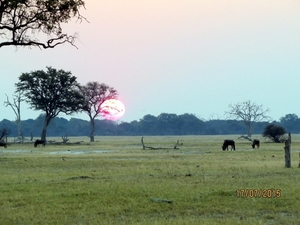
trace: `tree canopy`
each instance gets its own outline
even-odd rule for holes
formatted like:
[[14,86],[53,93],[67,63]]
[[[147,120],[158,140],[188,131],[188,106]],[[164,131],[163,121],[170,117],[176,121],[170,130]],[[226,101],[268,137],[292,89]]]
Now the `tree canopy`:
[[285,136],[286,131],[285,130],[282,126],[274,124],[268,124],[267,127],[266,125],[262,134],[262,136],[268,138],[272,141],[276,143],[280,143],[284,141],[285,139],[284,134]]
[[64,113],[69,115],[82,109],[84,101],[83,97],[79,91],[79,84],[76,80],[76,77],[71,75],[71,72],[67,72],[62,70],[57,70],[47,66],[47,71],[39,70],[28,73],[24,73],[19,77],[19,81],[16,85],[16,92],[20,91],[23,92],[26,102],[30,104],[32,109],[37,110],[42,110],[45,114],[45,118],[44,127],[41,136],[42,139],[45,140],[46,136],[47,127],[52,119],[56,117],[60,113]]
[[298,131],[298,127],[300,127],[300,118],[295,114],[289,114],[285,115],[286,116],[280,118],[280,120],[279,120],[282,125],[288,132],[297,133]]
[[[0,0],[0,48],[4,46],[35,46],[46,49],[55,47],[60,44],[67,43],[74,45],[75,37],[74,35],[70,35],[64,32],[62,28],[62,23],[68,23],[71,19],[76,18],[80,20],[84,19],[79,10],[85,5],[84,0]],[[38,38],[38,34],[47,39]]]

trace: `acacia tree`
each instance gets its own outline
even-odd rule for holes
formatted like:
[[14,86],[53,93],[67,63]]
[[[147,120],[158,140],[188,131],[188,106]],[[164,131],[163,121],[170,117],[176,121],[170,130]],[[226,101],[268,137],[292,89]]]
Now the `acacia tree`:
[[47,71],[39,70],[28,73],[23,73],[19,78],[19,82],[15,84],[16,86],[16,92],[21,91],[23,92],[26,102],[30,104],[32,109],[37,110],[42,110],[45,114],[45,118],[43,128],[41,135],[41,140],[46,140],[47,128],[52,119],[56,117],[60,113],[64,113],[69,115],[80,110],[84,102],[84,98],[79,91],[80,84],[76,82],[76,77],[71,75],[71,72],[67,72],[63,70],[57,70],[47,66]]
[[[76,18],[80,20],[85,19],[80,13],[79,11],[85,4],[83,0],[0,0],[0,48],[4,46],[35,46],[46,49],[49,48],[53,48],[58,45],[65,43],[69,43],[74,46],[75,36],[73,35],[69,35],[63,32],[62,25],[64,23],[68,23],[71,19]],[[38,39],[37,34],[45,34],[46,40]]]
[[264,109],[262,105],[257,105],[249,100],[247,101],[242,102],[235,104],[230,104],[229,106],[230,110],[225,113],[230,117],[236,119],[242,119],[246,127],[247,131],[248,138],[251,138],[255,125],[255,123],[270,119],[270,117],[266,115],[269,111],[268,109]]
[[4,103],[4,104],[6,107],[10,106],[14,112],[16,116],[16,121],[18,129],[18,137],[19,141],[23,143],[23,139],[24,139],[22,132],[21,123],[21,102],[24,101],[23,97],[22,92],[17,92],[17,93],[13,95],[13,102],[10,101],[8,96],[6,94],[7,99]]
[[95,82],[89,82],[85,85],[81,87],[81,92],[85,99],[85,102],[82,109],[84,111],[88,114],[90,121],[91,130],[90,135],[90,142],[94,142],[95,123],[95,119],[100,113],[100,107],[103,102],[108,99],[112,99],[116,98],[118,94],[116,90],[113,88],[103,83]]

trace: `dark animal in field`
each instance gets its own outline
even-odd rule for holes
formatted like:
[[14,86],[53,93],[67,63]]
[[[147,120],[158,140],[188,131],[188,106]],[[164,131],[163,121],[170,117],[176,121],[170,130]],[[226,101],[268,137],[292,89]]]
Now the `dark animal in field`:
[[45,146],[45,140],[41,140],[37,139],[34,144],[34,147],[36,147],[40,144],[43,144],[41,145]]
[[228,151],[228,146],[231,146],[231,151],[232,149],[235,150],[235,142],[232,140],[224,140],[224,142],[222,146],[222,149],[223,151],[226,150]]
[[0,147],[8,148],[7,147],[7,143],[1,142],[0,143]]
[[260,141],[256,139],[254,139],[252,143],[252,148],[254,149],[256,145],[258,149],[260,145]]

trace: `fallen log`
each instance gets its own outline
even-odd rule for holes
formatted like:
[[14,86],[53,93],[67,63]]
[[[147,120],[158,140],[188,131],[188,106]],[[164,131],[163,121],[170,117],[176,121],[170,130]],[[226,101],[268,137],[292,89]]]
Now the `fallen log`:
[[240,139],[246,139],[252,142],[252,139],[250,137],[243,135],[237,138]]
[[167,149],[180,149],[176,146],[181,145],[183,145],[183,143],[179,143],[179,141],[178,139],[174,147],[173,148],[169,147],[158,147],[146,146],[144,143],[143,138],[142,136],[141,141],[143,149],[143,150],[148,149],[154,150]]

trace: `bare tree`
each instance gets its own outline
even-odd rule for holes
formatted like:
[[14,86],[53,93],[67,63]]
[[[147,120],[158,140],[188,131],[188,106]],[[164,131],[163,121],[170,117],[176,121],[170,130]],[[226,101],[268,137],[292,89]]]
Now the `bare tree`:
[[22,97],[22,92],[18,91],[20,92],[15,92],[17,93],[13,95],[13,102],[10,102],[9,98],[6,94],[7,99],[4,103],[5,107],[6,107],[10,106],[13,110],[16,116],[16,121],[18,129],[18,139],[22,144],[24,139],[22,132],[21,123],[21,112],[20,114],[21,108],[21,103],[24,99]]
[[81,87],[82,95],[83,95],[85,99],[85,103],[83,107],[83,111],[85,111],[88,115],[90,119],[91,130],[90,135],[90,142],[94,142],[95,123],[94,122],[95,118],[100,114],[100,112],[99,108],[101,105],[105,100],[114,98],[118,95],[117,91],[113,88],[105,84],[97,82],[88,82],[86,85]]
[[64,144],[68,142],[69,141],[67,133],[64,133],[66,134],[62,136],[62,139]]
[[262,105],[257,105],[249,100],[247,101],[242,102],[235,104],[230,104],[229,106],[230,110],[228,112],[224,112],[230,117],[236,119],[242,119],[245,125],[246,125],[247,133],[248,137],[250,138],[254,129],[256,121],[257,122],[259,122],[270,119],[270,117],[266,115],[269,111],[269,109],[264,109]]
[[[0,48],[4,46],[33,46],[46,49],[55,47],[60,44],[67,43],[74,45],[75,37],[74,35],[69,35],[63,32],[62,24],[70,21],[71,19],[76,18],[81,21],[84,17],[80,14],[79,9],[85,5],[84,0],[7,0],[0,0]],[[36,37],[38,34],[44,34],[45,41]]]

